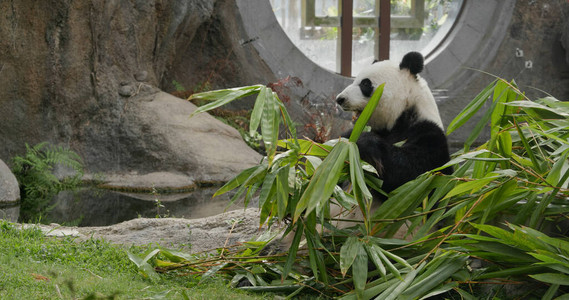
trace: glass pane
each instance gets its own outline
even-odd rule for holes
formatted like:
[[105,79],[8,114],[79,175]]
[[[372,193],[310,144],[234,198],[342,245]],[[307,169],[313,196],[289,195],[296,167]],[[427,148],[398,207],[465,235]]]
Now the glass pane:
[[394,16],[410,16],[414,13],[412,13],[412,9],[414,6],[414,0],[397,0],[393,1],[393,0],[391,2],[391,15]]
[[[426,55],[433,51],[451,29],[462,6],[463,0],[391,0],[391,22],[390,45],[390,59],[398,61],[407,53],[411,51],[418,51]],[[373,62],[375,58],[374,51],[377,29],[370,27],[354,27],[352,63],[352,74],[357,74],[365,67]],[[355,0],[354,3],[365,3],[374,7],[380,1],[370,0]],[[416,4],[424,4],[424,10],[417,9]],[[356,9],[354,5],[354,22],[357,22]]]
[[[338,15],[338,0],[315,0],[315,13],[317,17],[337,17]],[[298,2],[296,1],[290,1],[293,2]]]
[[352,53],[352,74],[354,75],[358,74],[360,70],[373,63],[375,55],[375,37],[378,32],[378,28],[364,27],[354,27],[353,30]]
[[[416,28],[410,21],[408,26],[403,25],[398,27],[394,27],[394,16],[392,13],[392,25],[390,37],[390,58],[397,61],[410,51],[420,51],[423,55],[427,55],[435,49],[449,32],[457,17],[464,0],[424,0],[424,19],[420,26]],[[406,2],[412,2],[409,0],[399,0],[397,1],[392,1],[392,10],[395,3]]]
[[[308,24],[302,25],[303,14],[301,0],[271,0],[270,2],[277,19],[289,38],[298,48],[302,52],[310,59],[319,65],[333,72],[337,72],[337,59],[338,27],[317,26]],[[314,11],[315,17],[338,17],[338,0],[314,0]]]
[[[278,21],[292,42],[310,59],[321,66],[333,72],[338,72],[339,64],[337,52],[339,48],[338,37],[338,30],[339,20],[338,16],[339,0],[270,0]],[[396,61],[400,60],[408,51],[419,51],[425,55],[433,51],[441,42],[451,29],[462,6],[464,0],[391,0],[390,58]],[[356,74],[366,66],[373,62],[375,55],[375,45],[378,35],[377,20],[379,0],[354,0],[353,14],[354,20],[352,52],[352,73]]]
[[372,17],[376,14],[374,13],[376,0],[354,0],[353,5],[353,15],[354,17],[361,16]]

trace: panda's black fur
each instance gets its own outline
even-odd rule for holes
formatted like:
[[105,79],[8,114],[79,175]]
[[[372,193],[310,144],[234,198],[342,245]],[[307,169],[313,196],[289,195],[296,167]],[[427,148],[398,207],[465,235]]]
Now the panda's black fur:
[[[362,133],[357,143],[360,153],[361,159],[374,166],[383,182],[382,190],[389,192],[425,172],[443,165],[450,160],[447,142],[434,100],[428,87],[418,75],[423,69],[423,56],[416,52],[411,52],[404,57],[397,70],[391,65],[386,65],[375,69],[380,71],[385,70],[402,78],[406,82],[397,90],[391,90],[386,97],[382,97],[380,101],[406,101],[405,105],[392,103],[383,103],[384,108],[402,107],[392,110],[398,114],[391,123],[385,123],[375,120],[368,122],[372,126],[372,131]],[[381,84],[381,76],[374,74],[372,69],[370,77],[356,78],[355,82],[337,97],[337,103],[345,109],[360,112],[371,96],[377,85]],[[422,85],[416,90],[412,90],[408,96],[398,97],[398,93],[406,93],[408,85]],[[387,74],[384,96],[389,87],[390,81],[399,80]],[[363,99],[353,96],[359,91],[355,88],[358,87]],[[448,174],[452,173],[452,169],[448,168],[441,172]],[[347,137],[351,134],[351,129],[342,136]],[[413,77],[410,81],[406,76]],[[409,98],[418,99],[420,100],[409,100]],[[394,82],[394,86],[400,82]]]
[[[415,123],[410,122],[416,117],[413,108],[406,111],[397,120],[395,127],[391,130],[384,130],[365,132],[361,135],[357,143],[361,159],[375,167],[383,181],[382,191],[389,192],[405,183],[416,178],[420,174],[441,166],[449,161],[449,154],[445,135],[436,124],[428,121],[423,121]],[[452,168],[446,168],[442,172],[446,174],[452,173]],[[404,141],[403,145],[399,146],[393,145]],[[349,137],[351,130],[343,136]]]

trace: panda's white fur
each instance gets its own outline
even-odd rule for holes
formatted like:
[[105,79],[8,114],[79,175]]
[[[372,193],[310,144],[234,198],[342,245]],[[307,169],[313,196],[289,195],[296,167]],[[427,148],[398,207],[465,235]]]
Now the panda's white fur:
[[349,111],[361,112],[368,102],[369,98],[363,95],[359,85],[362,80],[367,78],[372,82],[374,89],[381,84],[385,83],[383,94],[377,108],[368,123],[368,125],[375,129],[384,129],[391,130],[400,115],[407,109],[414,105],[417,107],[418,116],[420,119],[429,120],[435,123],[443,130],[443,126],[435,100],[425,80],[418,75],[412,74],[409,69],[400,69],[399,65],[392,61],[388,60],[374,63],[359,73],[352,84],[345,88],[337,97],[337,99],[347,99],[341,106],[344,110]]
[[[362,133],[357,143],[360,153],[361,159],[374,166],[383,180],[383,190],[389,192],[410,180],[425,172],[445,164],[449,159],[447,142],[443,126],[435,100],[425,80],[418,75],[423,70],[424,62],[423,56],[417,52],[410,52],[404,56],[399,65],[391,61],[385,61],[374,63],[359,73],[352,84],[345,88],[336,98],[337,104],[347,111],[354,111],[357,117],[365,107],[373,93],[380,84],[385,84],[383,94],[368,123],[372,131]],[[444,173],[449,174],[453,169],[444,169]],[[344,136],[348,137],[351,132],[347,132]]]
[[[374,166],[383,182],[382,190],[389,192],[408,181],[427,171],[442,165],[449,160],[447,142],[439,112],[433,96],[426,82],[418,74],[423,70],[423,56],[416,52],[409,52],[399,65],[391,61],[385,61],[374,63],[358,74],[353,83],[344,89],[336,98],[337,103],[346,111],[353,111],[358,115],[365,107],[374,91],[380,84],[385,83],[382,97],[368,124],[372,128],[371,132],[363,132],[357,143],[361,159]],[[341,219],[363,219],[358,209],[346,213],[339,205],[332,205],[330,211],[332,216],[337,216]],[[408,235],[404,225],[393,237],[401,239]],[[292,234],[283,239],[282,249],[288,249],[292,240]],[[341,228],[353,225],[353,223],[340,221],[334,225]],[[382,201],[373,201],[372,210],[376,209]],[[441,172],[449,174],[453,169],[447,168]],[[374,198],[382,199],[379,194],[375,194]],[[363,81],[368,81],[368,85],[362,85]],[[344,134],[347,138],[351,131]]]

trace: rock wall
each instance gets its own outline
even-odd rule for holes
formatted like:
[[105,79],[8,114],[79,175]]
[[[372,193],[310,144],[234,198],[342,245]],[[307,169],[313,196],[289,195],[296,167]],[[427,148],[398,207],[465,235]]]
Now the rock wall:
[[562,30],[563,30],[561,38],[561,43],[564,49],[565,49],[566,61],[569,66],[569,18],[567,19],[566,20],[564,26]]
[[[190,165],[187,149],[179,149],[184,143],[200,150],[204,138],[191,140],[192,126],[159,123],[165,120],[155,115],[161,108],[139,100],[157,93],[156,86],[171,91],[173,79],[190,88],[205,81],[213,88],[268,82],[273,78],[261,62],[239,42],[239,23],[231,0],[164,0],[146,1],[117,0],[107,1],[85,0],[10,0],[0,2],[0,117],[3,121],[0,131],[3,146],[0,150],[0,159],[8,160],[24,150],[24,143],[34,144],[43,141],[69,146],[83,157],[90,172],[111,172],[173,170],[193,174],[204,167]],[[216,135],[211,128],[210,133],[225,160],[231,160],[231,154],[241,151],[253,157],[248,163],[258,159],[244,144],[236,148],[218,147],[225,140],[239,138],[238,133]],[[167,138],[159,133],[178,130],[172,139]],[[181,143],[176,143],[173,139],[186,139]],[[223,132],[233,131],[224,127]],[[230,178],[232,173],[221,177]]]

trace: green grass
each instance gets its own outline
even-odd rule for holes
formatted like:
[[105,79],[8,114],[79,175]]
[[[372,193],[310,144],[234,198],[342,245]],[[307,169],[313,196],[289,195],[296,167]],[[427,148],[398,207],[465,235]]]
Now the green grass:
[[[72,238],[47,238],[39,229],[22,229],[11,223],[0,221],[0,299],[167,299],[260,299],[260,296],[253,296],[241,291],[229,288],[220,280],[214,279],[199,285],[198,280],[189,276],[179,277],[172,275],[163,276],[159,281],[154,282],[145,278],[139,273],[137,268],[129,259],[125,249],[102,240],[77,241]],[[127,250],[139,254],[146,250],[145,247],[132,247]]]

